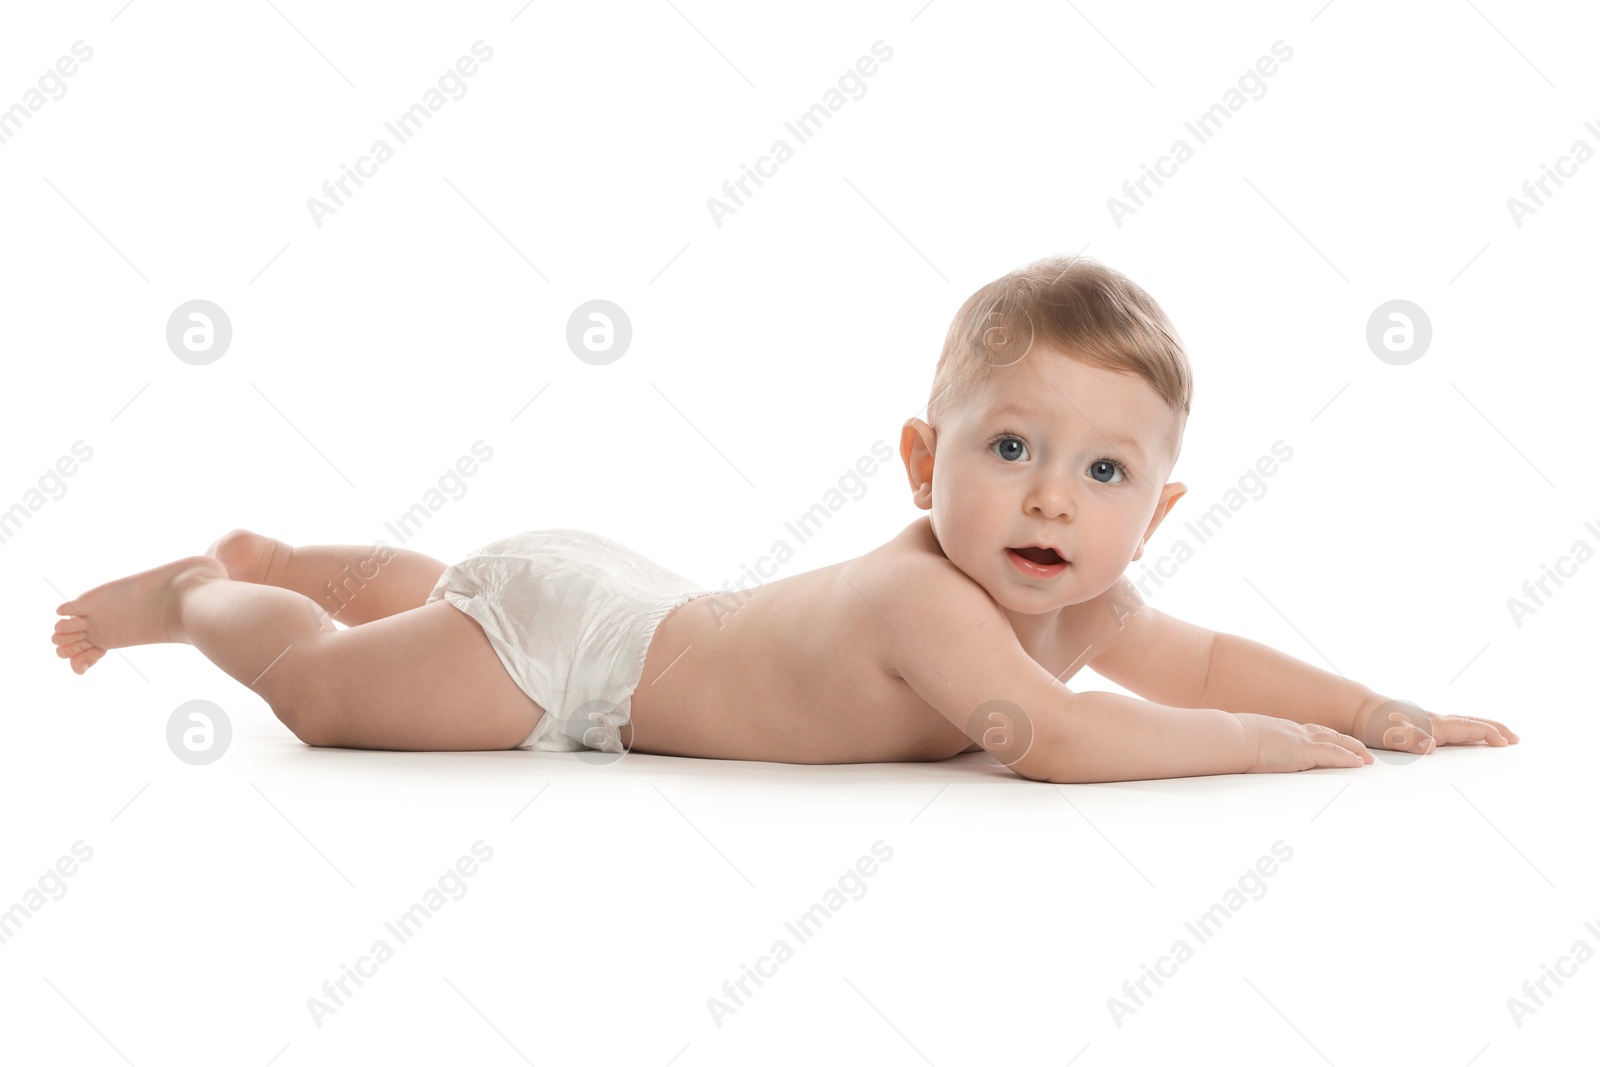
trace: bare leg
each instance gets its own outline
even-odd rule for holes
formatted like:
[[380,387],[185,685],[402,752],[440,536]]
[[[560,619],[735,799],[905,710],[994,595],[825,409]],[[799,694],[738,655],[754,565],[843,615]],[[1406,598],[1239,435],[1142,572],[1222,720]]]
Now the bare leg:
[[347,626],[359,625],[422,606],[447,564],[410,549],[354,545],[295,546],[243,529],[236,529],[220,537],[206,553],[225,564],[230,579],[285,588],[307,596],[339,622]]
[[411,750],[508,749],[524,741],[544,712],[514,684],[478,623],[448,603],[439,602],[339,632],[308,598],[289,590],[229,580],[223,565],[211,556],[194,556],[99,586],[59,606],[53,641],[80,675],[112,648],[171,641],[191,644],[228,674],[260,695],[296,736],[310,745]]

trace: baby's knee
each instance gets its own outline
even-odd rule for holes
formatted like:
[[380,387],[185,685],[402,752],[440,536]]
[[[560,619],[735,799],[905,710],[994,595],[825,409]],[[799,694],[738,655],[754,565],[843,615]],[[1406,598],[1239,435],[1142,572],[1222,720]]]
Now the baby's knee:
[[276,716],[302,742],[313,747],[340,747],[343,743],[343,724],[337,701],[332,700],[327,693],[316,689],[279,693],[269,703]]

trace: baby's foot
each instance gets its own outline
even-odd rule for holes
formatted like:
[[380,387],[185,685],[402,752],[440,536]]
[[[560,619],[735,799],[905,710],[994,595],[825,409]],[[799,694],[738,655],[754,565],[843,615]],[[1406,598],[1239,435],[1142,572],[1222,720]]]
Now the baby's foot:
[[207,550],[206,555],[214,557],[224,565],[229,579],[259,584],[274,584],[272,578],[286,566],[292,551],[292,545],[240,528],[226,533]]
[[101,585],[56,607],[56,613],[67,617],[56,621],[52,638],[60,658],[69,658],[74,672],[81,675],[111,648],[175,641],[172,616],[176,603],[174,592],[180,580],[201,573],[225,579],[226,569],[217,559],[207,556],[190,556]]

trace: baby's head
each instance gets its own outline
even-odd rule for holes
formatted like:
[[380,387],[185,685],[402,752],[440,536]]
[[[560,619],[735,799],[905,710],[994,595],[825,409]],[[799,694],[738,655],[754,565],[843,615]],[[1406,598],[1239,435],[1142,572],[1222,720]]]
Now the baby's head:
[[[1151,296],[1119,272],[1083,258],[1058,256],[1033,262],[980,288],[963,303],[951,324],[934,376],[926,421],[912,417],[903,427],[901,449],[917,506],[929,511],[934,533],[945,556],[1011,611],[1035,615],[1091,599],[1115,583],[1187,487],[1166,481],[1176,463],[1192,399],[1192,375],[1180,338]],[[1034,545],[1052,546],[1067,563],[1032,571],[1013,549]]]

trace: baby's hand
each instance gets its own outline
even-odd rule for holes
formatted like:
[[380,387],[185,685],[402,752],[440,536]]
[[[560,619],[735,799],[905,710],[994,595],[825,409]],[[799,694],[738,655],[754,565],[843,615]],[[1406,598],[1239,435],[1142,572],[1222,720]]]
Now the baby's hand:
[[1304,724],[1273,716],[1249,713],[1235,713],[1243,727],[1249,751],[1254,752],[1247,773],[1293,772],[1323,767],[1363,767],[1372,758],[1360,741],[1324,725],[1312,723]]
[[1432,714],[1408,701],[1383,700],[1376,708],[1365,708],[1358,714],[1354,732],[1368,747],[1423,754],[1431,753],[1439,745],[1483,743],[1495,747],[1518,743],[1520,737],[1503,725],[1492,720],[1464,716]]

